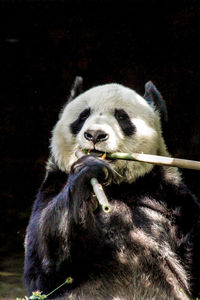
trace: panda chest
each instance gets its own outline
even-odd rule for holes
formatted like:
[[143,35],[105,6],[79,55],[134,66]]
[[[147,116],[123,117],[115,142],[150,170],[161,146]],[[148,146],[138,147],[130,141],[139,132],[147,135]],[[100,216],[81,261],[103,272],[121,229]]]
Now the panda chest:
[[119,200],[110,199],[111,210],[108,214],[100,210],[96,215],[99,225],[103,233],[101,246],[102,245],[104,251],[100,252],[101,259],[98,258],[92,262],[95,266],[87,274],[85,283],[78,288],[78,290],[74,291],[72,299],[76,299],[77,293],[82,296],[82,300],[91,299],[98,299],[141,300],[153,299],[157,300],[164,299],[162,300],[175,299],[170,290],[166,278],[169,274],[165,271],[166,259],[170,261],[172,268],[170,271],[171,278],[173,278],[173,266],[178,266],[179,262],[175,258],[171,244],[169,231],[167,227],[169,225],[167,219],[159,212],[144,206],[130,205]]
[[167,213],[162,212],[166,209],[160,207],[156,210],[154,204],[154,210],[152,206],[138,205],[135,203],[128,204],[119,200],[111,200],[110,205],[111,209],[109,213],[101,212],[99,215],[100,225],[103,231],[105,245],[106,244],[112,245],[116,258],[121,262],[129,261],[130,256],[137,256],[145,257],[145,260],[154,260],[154,257],[162,257],[173,251],[174,244],[172,235],[173,229],[170,221],[167,217]]

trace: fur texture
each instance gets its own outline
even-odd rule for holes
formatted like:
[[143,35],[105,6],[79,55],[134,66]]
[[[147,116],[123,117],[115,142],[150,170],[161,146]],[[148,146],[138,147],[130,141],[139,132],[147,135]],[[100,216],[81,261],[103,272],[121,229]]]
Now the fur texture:
[[[78,148],[111,152],[139,152],[169,156],[162,134],[159,111],[156,103],[163,101],[160,94],[152,83],[148,83],[146,93],[147,101],[132,90],[121,85],[111,84],[95,87],[71,100],[76,93],[72,91],[70,101],[64,108],[52,133],[51,148],[51,156],[47,164],[47,174],[37,196],[27,230],[25,245],[26,252],[25,261],[25,282],[30,293],[36,289],[48,293],[62,283],[70,275],[74,281],[52,294],[51,299],[108,300],[171,300],[186,299],[199,296],[200,271],[199,254],[199,216],[200,208],[198,202],[183,183],[177,169],[168,167],[160,167],[138,162],[116,161],[108,163],[90,155],[76,159],[75,152]],[[103,185],[111,206],[111,212],[106,214],[98,207],[89,182],[92,177],[96,177]],[[163,116],[165,106],[161,104]]]

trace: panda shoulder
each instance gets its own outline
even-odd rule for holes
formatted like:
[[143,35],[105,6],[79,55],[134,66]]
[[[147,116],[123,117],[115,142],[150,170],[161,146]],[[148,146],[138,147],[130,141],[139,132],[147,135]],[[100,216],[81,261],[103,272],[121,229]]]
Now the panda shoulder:
[[68,174],[60,169],[53,158],[54,157],[50,157],[46,165],[46,172],[45,176],[44,181],[43,181],[39,191],[39,195],[43,194],[42,195],[43,197],[48,198],[50,199],[54,197],[59,193],[60,193],[66,183],[68,178]]

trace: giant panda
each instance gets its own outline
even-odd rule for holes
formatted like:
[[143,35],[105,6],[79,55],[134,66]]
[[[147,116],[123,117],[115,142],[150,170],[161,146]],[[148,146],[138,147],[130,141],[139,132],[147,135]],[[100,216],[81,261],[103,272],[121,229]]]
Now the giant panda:
[[[35,201],[27,230],[25,242],[25,281],[29,294],[37,290],[47,294],[63,283],[68,278],[72,279],[70,284],[65,284],[50,295],[47,299],[78,300],[168,300],[193,299],[200,295],[200,242],[199,219],[200,207],[196,199],[184,184],[178,168],[154,165],[140,162],[101,159],[93,154],[94,150],[100,153],[127,152],[144,153],[169,156],[162,132],[162,126],[166,121],[166,105],[160,93],[152,82],[146,83],[144,98],[133,90],[120,84],[113,83],[97,86],[82,93],[82,79],[77,76],[68,102],[62,110],[58,121],[53,130],[50,145],[51,153],[46,166],[46,175]],[[89,180],[95,176],[103,187],[111,208],[109,213],[104,212],[97,203]],[[77,159],[75,154],[77,149],[86,149],[92,153]]]

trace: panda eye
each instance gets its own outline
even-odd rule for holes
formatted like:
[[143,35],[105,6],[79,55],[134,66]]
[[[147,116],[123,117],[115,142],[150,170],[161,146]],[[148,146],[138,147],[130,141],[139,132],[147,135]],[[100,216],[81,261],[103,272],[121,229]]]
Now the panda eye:
[[116,109],[114,115],[119,125],[126,136],[132,136],[135,131],[135,127],[128,115],[125,111],[126,110],[120,109]]
[[72,134],[77,135],[81,129],[84,123],[89,116],[90,114],[90,108],[87,108],[81,112],[78,117],[74,122],[70,124],[70,127]]
[[114,115],[116,119],[120,121],[127,120],[129,118],[127,113],[122,109],[117,110],[116,108],[115,113]]
[[90,109],[86,109],[80,114],[79,119],[79,121],[85,121],[88,117],[90,113]]

